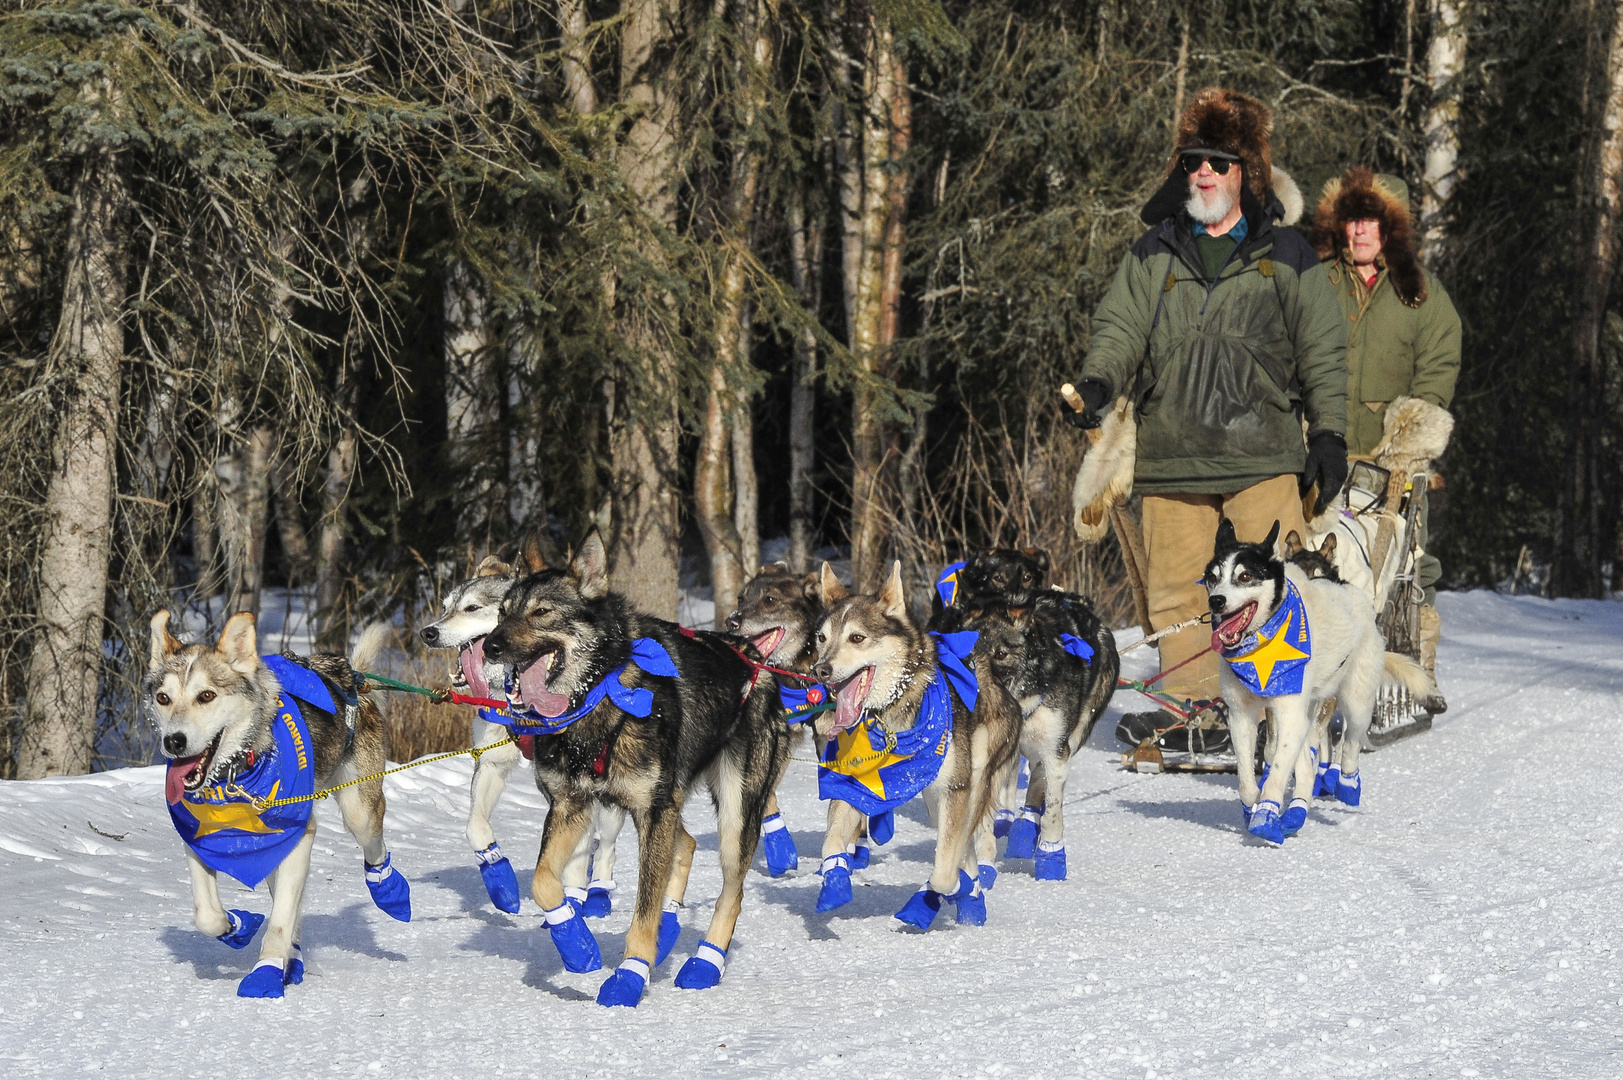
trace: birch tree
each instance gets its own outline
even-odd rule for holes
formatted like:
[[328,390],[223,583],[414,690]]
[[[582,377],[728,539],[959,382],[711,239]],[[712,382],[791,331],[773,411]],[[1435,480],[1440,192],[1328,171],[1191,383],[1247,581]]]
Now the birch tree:
[[1464,70],[1467,44],[1466,17],[1470,0],[1431,0],[1432,36],[1427,56],[1427,76],[1431,97],[1424,123],[1425,165],[1422,186],[1421,238],[1423,256],[1433,260],[1444,235],[1444,219],[1448,201],[1455,187],[1460,144],[1458,131],[1460,78]]

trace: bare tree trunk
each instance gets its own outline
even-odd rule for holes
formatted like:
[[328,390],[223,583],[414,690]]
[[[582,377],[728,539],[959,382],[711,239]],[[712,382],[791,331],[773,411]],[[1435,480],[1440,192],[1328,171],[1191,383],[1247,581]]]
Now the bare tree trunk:
[[[646,365],[636,378],[621,376],[613,386],[614,419],[610,435],[614,535],[611,539],[611,582],[639,609],[662,618],[675,619],[678,599],[680,523],[677,484],[678,425],[674,391],[677,375],[675,360],[658,330],[653,311],[621,311],[622,334]],[[621,177],[651,220],[667,227],[675,225],[675,128],[678,118],[676,97],[669,76],[669,44],[680,31],[678,0],[628,0],[623,6],[620,102],[634,117],[619,154]],[[663,258],[656,246],[645,253],[654,261]],[[645,304],[661,302],[652,298],[638,298]],[[621,290],[621,308],[630,306]]]
[[[816,538],[815,533],[812,477],[815,466],[815,419],[816,391],[812,381],[817,369],[817,335],[809,326],[797,334],[790,402],[790,534],[789,563],[798,574],[809,571]],[[793,283],[802,307],[816,320],[821,307],[821,273],[824,230],[822,220],[807,222],[804,191],[797,186],[790,195],[789,222]]]
[[193,547],[196,568],[195,597],[207,603],[219,590],[218,545],[220,523],[218,505],[220,499],[217,479],[211,469],[193,493],[191,502]]
[[525,530],[545,523],[545,495],[537,463],[541,442],[537,409],[525,390],[526,384],[534,381],[525,361],[522,341],[515,341],[509,346],[507,371],[508,449],[508,509],[513,537],[518,538]]
[[345,530],[344,511],[356,464],[357,441],[353,428],[346,427],[329,451],[322,491],[322,517],[318,528],[316,597],[317,632],[324,647],[341,648],[347,644],[347,621],[343,618],[342,604],[345,575]]
[[303,524],[297,479],[289,461],[278,453],[273,459],[271,473],[274,508],[282,549],[287,561],[290,586],[309,584],[315,561],[308,535]]
[[1428,54],[1428,79],[1432,100],[1425,120],[1426,163],[1422,186],[1421,236],[1424,256],[1434,258],[1443,239],[1443,222],[1447,203],[1455,184],[1458,153],[1459,78],[1464,69],[1467,40],[1465,21],[1469,0],[1432,0],[1432,38]]
[[1188,68],[1190,37],[1190,14],[1187,8],[1182,13],[1182,30],[1175,68],[1175,95],[1172,126],[1175,140],[1179,121],[1182,115],[1186,93],[1186,83]]
[[565,96],[576,114],[587,115],[597,112],[598,98],[590,75],[589,60],[584,40],[588,25],[588,18],[585,0],[560,0],[558,18],[561,36],[561,65],[565,82]]
[[1600,516],[1607,492],[1601,472],[1605,452],[1601,428],[1606,395],[1606,360],[1602,337],[1617,255],[1617,231],[1623,191],[1623,5],[1614,5],[1605,65],[1606,100],[1590,158],[1591,175],[1586,186],[1588,195],[1586,244],[1578,267],[1574,348],[1576,373],[1571,396],[1567,470],[1559,504],[1558,546],[1552,570],[1551,594],[1597,598],[1603,595],[1602,561],[1609,553],[1602,547],[1603,529]]
[[[759,524],[759,483],[754,461],[753,410],[749,402],[740,402],[736,408],[731,423],[731,441],[735,495],[734,512],[735,526],[740,539],[740,556],[746,580],[757,571],[761,564]],[[748,333],[748,318],[746,314],[744,333]]]
[[490,436],[498,425],[495,391],[494,350],[490,332],[488,305],[483,284],[465,264],[455,260],[447,267],[442,296],[444,324],[448,460],[452,473],[452,506],[456,519],[456,548],[475,562],[489,551],[492,543],[493,463],[489,450]]
[[64,253],[67,268],[60,319],[50,349],[50,362],[67,390],[51,448],[53,468],[45,497],[45,524],[38,570],[40,627],[29,658],[24,709],[16,756],[16,776],[23,779],[88,772],[92,767],[116,479],[117,420],[121,398],[122,320],[126,299],[127,193],[111,153],[98,149],[85,155],[73,188],[73,204]]
[[218,505],[227,576],[227,614],[243,611],[259,613],[263,579],[266,528],[268,523],[270,472],[274,435],[268,427],[257,425],[249,429],[234,449],[216,459],[215,468],[222,497]]
[[1408,111],[1413,81],[1412,77],[1414,62],[1414,28],[1416,9],[1416,0],[1406,0],[1404,28],[1404,64],[1398,112],[1399,126],[1408,126]]

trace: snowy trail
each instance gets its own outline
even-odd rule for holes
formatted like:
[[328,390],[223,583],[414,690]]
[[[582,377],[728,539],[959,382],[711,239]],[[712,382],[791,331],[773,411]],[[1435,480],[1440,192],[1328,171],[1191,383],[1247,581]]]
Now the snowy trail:
[[[856,901],[832,917],[813,915],[822,816],[809,763],[793,763],[782,794],[802,860],[799,875],[773,882],[757,857],[724,983],[712,992],[676,991],[669,981],[706,926],[719,879],[707,806],[688,823],[700,841],[681,941],[637,1011],[600,1009],[592,1000],[605,973],[564,973],[531,901],[517,917],[492,909],[462,837],[470,767],[464,758],[390,778],[388,832],[396,863],[413,883],[414,922],[395,924],[367,900],[358,851],[324,804],[306,905],[304,944],[311,974],[280,1003],[233,996],[258,947],[236,953],[194,931],[181,846],[167,820],[157,767],[0,787],[0,1076],[389,1075],[397,1077],[602,1076],[1017,1077],[1455,1076],[1601,1078],[1623,1077],[1623,890],[1616,805],[1618,711],[1623,699],[1623,604],[1543,601],[1478,593],[1441,596],[1446,633],[1439,666],[1452,708],[1431,733],[1365,757],[1365,807],[1316,804],[1307,830],[1279,850],[1261,848],[1241,833],[1233,780],[1122,773],[1111,730],[1129,696],[1121,694],[1074,765],[1067,801],[1069,881],[1036,883],[1026,862],[1003,865],[984,929],[954,928],[949,909],[928,936],[896,934],[890,916],[925,877],[932,839],[917,805],[900,814],[896,838],[857,879]],[[545,804],[521,772],[494,817],[497,833],[527,883]],[[613,916],[593,923],[608,965],[618,962],[631,897],[620,895]],[[222,881],[227,904],[268,911],[267,898]],[[634,881],[635,840],[622,840],[620,880]]]

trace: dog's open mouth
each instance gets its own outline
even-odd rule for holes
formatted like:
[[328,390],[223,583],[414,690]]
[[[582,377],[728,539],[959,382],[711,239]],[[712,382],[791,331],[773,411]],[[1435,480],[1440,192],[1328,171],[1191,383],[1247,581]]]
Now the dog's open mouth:
[[1216,652],[1232,649],[1240,643],[1249,627],[1258,607],[1257,601],[1251,601],[1216,625],[1212,634],[1212,647]]
[[520,670],[518,677],[520,702],[544,717],[558,717],[569,709],[569,696],[551,692],[547,687],[552,672],[560,659],[561,650],[550,649],[539,656],[528,666]]
[[779,626],[759,635],[752,639],[752,643],[761,657],[768,661],[773,653],[782,642],[787,632],[787,628]]
[[863,668],[833,688],[836,698],[836,706],[834,722],[829,732],[830,736],[849,730],[860,720],[874,677],[875,669],[872,665]]
[[483,647],[484,637],[479,637],[465,645],[458,657],[457,681],[465,688],[468,696],[491,699],[489,687],[484,674],[484,656]]
[[197,791],[203,786],[215,757],[224,733],[222,729],[200,754],[169,760],[165,778],[166,801],[172,804],[179,802],[184,794]]

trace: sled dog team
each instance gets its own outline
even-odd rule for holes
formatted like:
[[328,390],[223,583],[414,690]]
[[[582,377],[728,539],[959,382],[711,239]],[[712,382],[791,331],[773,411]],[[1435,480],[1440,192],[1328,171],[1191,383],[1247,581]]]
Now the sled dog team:
[[[1047,588],[1048,557],[1036,549],[988,551],[943,573],[927,627],[910,612],[899,563],[876,595],[851,595],[828,567],[807,576],[768,566],[746,586],[723,631],[694,631],[637,612],[608,586],[605,547],[594,531],[565,568],[547,567],[533,543],[517,568],[491,557],[445,597],[440,617],[419,631],[427,646],[457,651],[459,691],[508,704],[481,711],[473,732],[476,760],[466,834],[493,905],[519,911],[517,877],[495,838],[489,817],[515,764],[527,757],[550,804],[530,889],[566,969],[589,973],[604,963],[587,920],[613,908],[616,838],[628,814],[639,836],[635,906],[621,961],[599,989],[599,1004],[634,1006],[675,945],[696,843],[683,824],[684,805],[702,783],[715,808],[723,887],[704,938],[672,980],[681,989],[719,984],[742,904],[744,876],[760,841],[773,876],[799,862],[774,796],[795,735],[810,727],[819,754],[819,793],[829,803],[817,911],[831,911],[852,900],[852,878],[891,835],[894,810],[921,794],[937,833],[930,874],[895,918],[921,931],[950,903],[958,923],[984,924],[1000,835],[1008,858],[1031,859],[1039,881],[1066,878],[1063,803],[1069,765],[1116,689],[1119,661],[1113,637],[1083,597]],[[176,641],[165,610],[152,617],[152,659],[141,697],[169,760],[165,797],[187,850],[197,928],[240,950],[267,923],[257,964],[238,986],[242,997],[278,997],[301,978],[300,910],[315,828],[310,795],[333,786],[344,824],[362,848],[364,875],[375,904],[398,920],[410,920],[410,890],[383,841],[384,720],[358,674],[378,656],[386,630],[364,632],[353,656],[260,657],[251,614],[232,616],[214,646]],[[1289,563],[1276,551],[1278,525],[1262,544],[1241,543],[1225,519],[1204,578],[1240,773],[1240,797],[1250,833],[1276,845],[1301,828],[1315,790],[1359,802],[1359,746],[1382,682],[1430,683],[1418,665],[1386,653],[1368,599],[1330,574],[1315,574],[1298,538]],[[271,888],[270,917],[221,907],[217,873]],[[1347,731],[1323,762],[1320,705],[1337,698]],[[1265,707],[1274,715],[1260,781],[1254,765],[1258,726]],[[1018,761],[1031,764],[1024,805],[1016,806]]]

